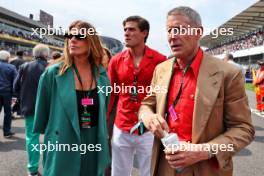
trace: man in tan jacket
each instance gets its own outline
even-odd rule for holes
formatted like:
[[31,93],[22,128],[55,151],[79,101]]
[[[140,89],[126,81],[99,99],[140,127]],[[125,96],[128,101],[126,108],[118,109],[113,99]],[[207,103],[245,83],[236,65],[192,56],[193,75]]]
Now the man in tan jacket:
[[[151,176],[231,176],[233,168],[232,163],[232,156],[251,142],[254,136],[254,129],[251,122],[251,116],[247,98],[244,87],[243,77],[239,69],[218,59],[204,53],[199,46],[199,40],[202,35],[203,30],[200,15],[195,11],[188,7],[177,7],[168,12],[167,19],[168,42],[169,42],[174,58],[160,64],[156,67],[151,84],[153,88],[149,94],[143,101],[139,111],[139,118],[144,124],[155,136],[154,144],[152,153],[151,172]],[[160,138],[164,137],[164,130],[178,135],[180,141],[178,146],[185,146],[185,148],[164,148],[161,143]],[[167,86],[167,91],[160,91],[159,87],[163,87]]]

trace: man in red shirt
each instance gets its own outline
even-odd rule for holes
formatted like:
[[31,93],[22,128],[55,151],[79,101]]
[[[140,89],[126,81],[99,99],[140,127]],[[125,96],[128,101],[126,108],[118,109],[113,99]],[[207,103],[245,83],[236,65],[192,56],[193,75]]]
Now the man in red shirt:
[[[151,167],[151,176],[232,176],[232,156],[247,145],[253,140],[254,132],[254,127],[252,126],[250,112],[244,86],[243,76],[239,68],[203,53],[199,45],[199,40],[202,35],[203,30],[200,15],[194,10],[188,7],[177,7],[168,12],[167,19],[168,42],[169,42],[174,58],[159,64],[155,69],[151,85],[154,87],[166,85],[168,89],[167,93],[161,93],[154,90],[142,101],[139,113],[139,117],[146,127],[155,135],[153,147]],[[162,147],[160,137],[165,145],[165,147]]]
[[[137,16],[131,16],[123,21],[125,44],[128,49],[114,56],[109,63],[108,72],[111,84],[113,89],[113,93],[111,96],[109,109],[111,112],[116,95],[120,96],[119,97],[113,132],[112,145],[112,176],[119,176],[130,175],[133,167],[133,160],[134,156],[138,163],[141,176],[149,176],[151,152],[153,141],[153,135],[149,132],[141,133],[144,131],[132,130],[130,133],[130,129],[138,123],[138,111],[141,104],[141,100],[146,96],[149,91],[151,81],[154,69],[160,63],[166,60],[165,56],[150,48],[145,43],[149,33],[149,25],[148,21],[141,17]],[[122,89],[118,91],[117,87]]]

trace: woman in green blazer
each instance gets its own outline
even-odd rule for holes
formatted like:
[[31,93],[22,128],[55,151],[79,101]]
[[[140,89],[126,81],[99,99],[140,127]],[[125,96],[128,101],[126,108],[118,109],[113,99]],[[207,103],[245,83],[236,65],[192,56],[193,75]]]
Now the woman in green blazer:
[[[94,28],[91,24],[81,21],[74,21],[69,28],[69,32],[66,36],[64,54],[58,63],[51,66],[44,72],[40,79],[37,96],[34,126],[34,131],[40,133],[44,133],[44,142],[39,150],[43,150],[43,176],[102,176],[110,163],[107,128],[106,123],[106,115],[109,97],[106,92],[106,87],[110,85],[105,69],[100,65],[103,55],[103,49]],[[90,33],[94,30],[94,34]]]

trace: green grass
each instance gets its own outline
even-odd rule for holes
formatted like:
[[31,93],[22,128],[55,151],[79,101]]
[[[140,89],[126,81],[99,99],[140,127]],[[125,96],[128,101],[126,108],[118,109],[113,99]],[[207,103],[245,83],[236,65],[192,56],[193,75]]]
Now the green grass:
[[252,91],[254,91],[254,86],[250,83],[246,83],[245,86],[246,89]]

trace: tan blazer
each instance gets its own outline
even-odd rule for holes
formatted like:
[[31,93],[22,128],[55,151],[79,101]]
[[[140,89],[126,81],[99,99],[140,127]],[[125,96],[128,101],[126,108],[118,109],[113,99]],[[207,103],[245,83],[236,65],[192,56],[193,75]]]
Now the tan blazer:
[[[193,116],[192,135],[192,143],[229,144],[233,144],[234,150],[233,152],[225,151],[219,151],[216,155],[216,162],[219,166],[218,170],[212,168],[208,161],[203,161],[195,164],[187,168],[185,172],[178,174],[170,167],[164,157],[164,153],[162,150],[160,139],[155,138],[152,154],[151,171],[151,176],[161,175],[164,176],[173,176],[177,175],[188,176],[231,176],[233,168],[232,163],[232,156],[251,142],[254,136],[254,129],[251,122],[251,115],[247,97],[244,86],[243,76],[240,70],[234,66],[211,56],[204,54],[200,67],[197,83]],[[158,92],[152,91],[150,96],[147,96],[143,101],[139,111],[139,118],[143,115],[157,113],[164,117],[166,103],[166,98],[167,92]],[[168,87],[172,68],[173,58],[158,65],[155,70],[152,81],[152,86],[164,86]]]

